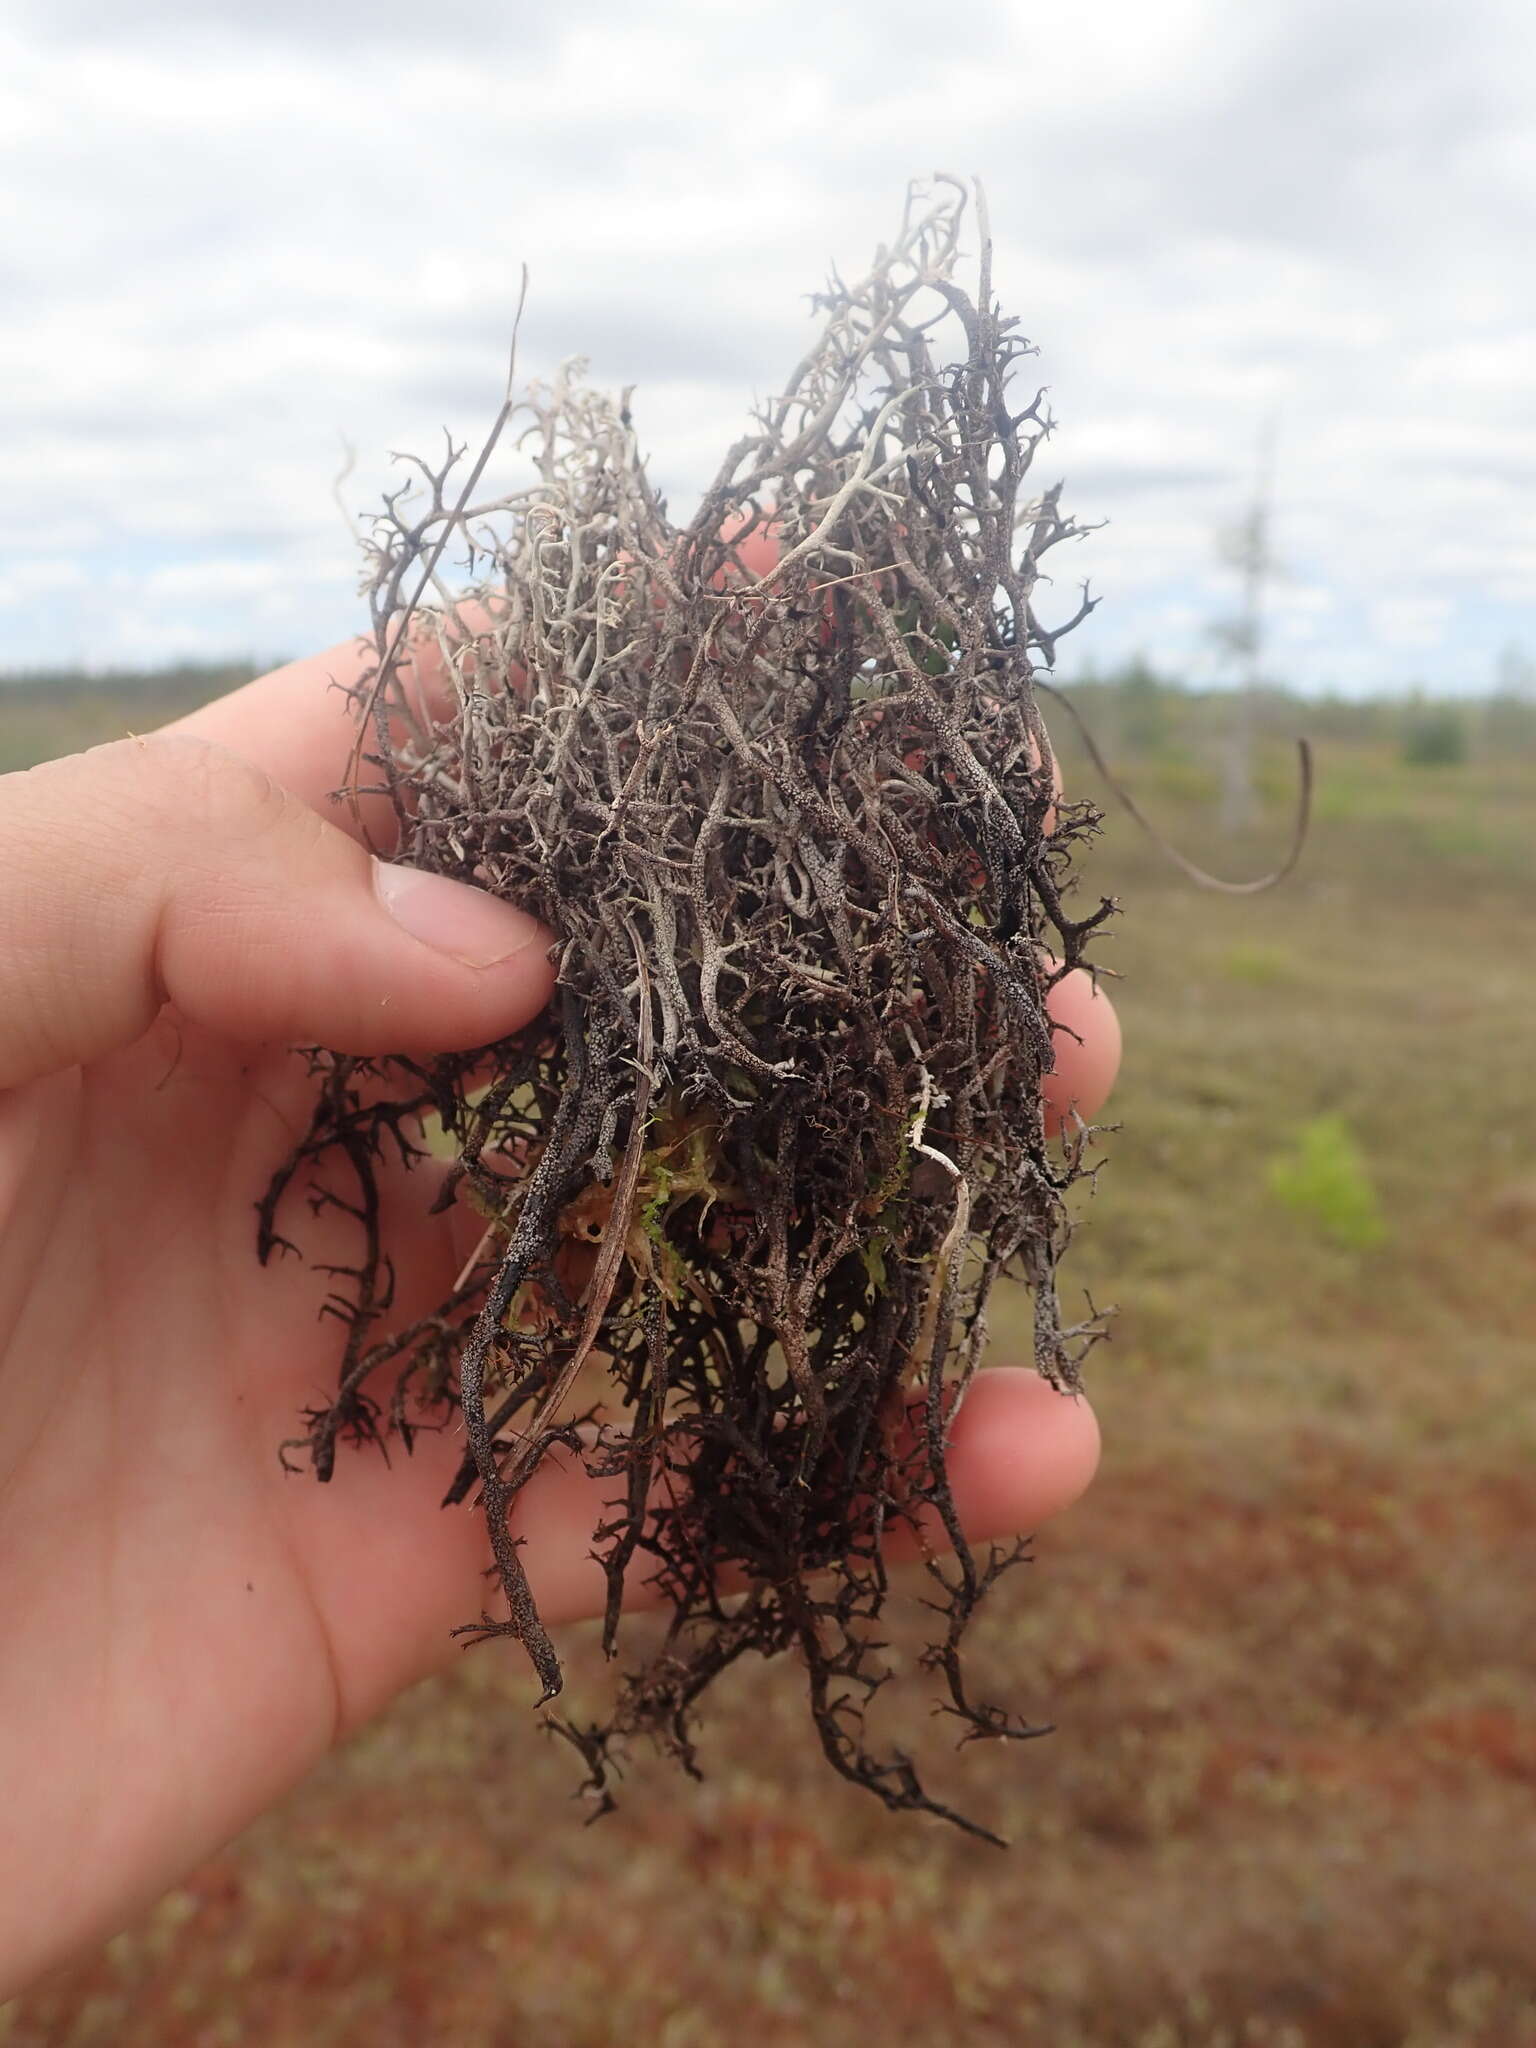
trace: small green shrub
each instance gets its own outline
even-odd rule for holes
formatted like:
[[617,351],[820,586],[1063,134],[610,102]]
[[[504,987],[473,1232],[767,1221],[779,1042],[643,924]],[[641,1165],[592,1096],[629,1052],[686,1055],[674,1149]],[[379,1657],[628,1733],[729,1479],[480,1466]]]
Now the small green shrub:
[[1221,969],[1230,979],[1253,986],[1267,986],[1293,979],[1296,971],[1295,955],[1285,947],[1255,943],[1240,943],[1229,948],[1221,957]]
[[1428,767],[1455,766],[1465,762],[1468,755],[1468,740],[1466,723],[1460,712],[1450,705],[1434,705],[1415,710],[1405,725],[1401,745],[1402,758],[1409,766]]
[[1366,1162],[1342,1117],[1327,1114],[1302,1125],[1291,1149],[1272,1163],[1266,1180],[1270,1193],[1318,1227],[1330,1241],[1352,1250],[1368,1250],[1383,1243],[1388,1233]]
[[1158,677],[1144,657],[1137,656],[1123,666],[1115,680],[1118,694],[1119,727],[1121,744],[1134,755],[1157,752],[1168,738],[1170,722],[1169,686]]

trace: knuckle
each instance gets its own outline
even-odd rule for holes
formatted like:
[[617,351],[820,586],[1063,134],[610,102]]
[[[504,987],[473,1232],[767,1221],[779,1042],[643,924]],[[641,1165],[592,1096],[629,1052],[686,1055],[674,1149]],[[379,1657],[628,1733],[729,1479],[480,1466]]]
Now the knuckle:
[[119,756],[121,768],[131,778],[136,798],[150,807],[159,822],[178,835],[215,836],[224,841],[258,841],[279,832],[295,821],[300,807],[295,799],[259,765],[213,742],[190,734],[168,733],[113,744],[114,749],[129,751]]

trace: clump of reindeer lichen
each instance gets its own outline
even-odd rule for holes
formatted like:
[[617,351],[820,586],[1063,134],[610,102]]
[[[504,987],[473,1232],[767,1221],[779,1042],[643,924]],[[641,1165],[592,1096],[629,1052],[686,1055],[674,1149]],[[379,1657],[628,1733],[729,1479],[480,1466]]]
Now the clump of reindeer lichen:
[[[558,993],[550,1011],[518,1034],[470,1054],[366,1060],[318,1052],[315,1120],[262,1204],[262,1252],[278,1246],[278,1206],[297,1175],[356,1217],[360,1248],[330,1304],[347,1325],[339,1388],[301,1442],[322,1479],[340,1443],[462,1418],[467,1448],[450,1503],[479,1491],[505,1610],[466,1631],[520,1641],[550,1698],[562,1677],[507,1524],[513,1498],[556,1444],[610,1482],[610,1509],[593,1538],[609,1577],[605,1645],[614,1648],[626,1576],[648,1576],[671,1614],[662,1648],[625,1679],[605,1725],[572,1729],[604,1801],[617,1741],[646,1732],[693,1768],[693,1710],[714,1677],[748,1653],[798,1652],[826,1758],[892,1807],[938,1811],[908,1759],[867,1743],[863,1709],[881,1681],[882,1533],[897,1523],[943,1529],[947,1555],[921,1542],[938,1621],[928,1659],[968,1734],[1037,1732],[967,1691],[960,1641],[980,1599],[1023,1546],[970,1549],[945,1466],[947,1436],[983,1350],[993,1284],[1014,1275],[1033,1290],[1036,1366],[1068,1389],[1098,1325],[1064,1318],[1056,1283],[1086,1131],[1050,1134],[1041,1097],[1052,1054],[1046,992],[1076,967],[1110,903],[1072,911],[1071,865],[1098,814],[1059,798],[1032,675],[1092,603],[1050,628],[1033,609],[1044,556],[1081,530],[1027,479],[1050,422],[1040,392],[1016,399],[1012,372],[1030,348],[993,304],[984,213],[976,299],[955,279],[967,188],[944,178],[909,197],[900,233],[860,282],[819,293],[821,339],[726,457],[688,526],[675,527],[648,481],[629,410],[583,385],[579,363],[505,408],[538,473],[530,487],[477,504],[458,449],[374,523],[371,556],[376,662],[358,701],[360,782],[393,800],[401,860],[490,888],[558,933]],[[375,1182],[386,1153],[424,1154],[434,1119],[454,1150],[438,1203],[466,1200],[485,1222],[479,1251],[431,1315],[391,1328],[391,1265]],[[436,713],[407,687],[404,652],[425,632],[442,646],[454,687]],[[473,609],[441,586],[446,547],[468,562]],[[603,1365],[612,1384],[578,1432],[572,1399]]]

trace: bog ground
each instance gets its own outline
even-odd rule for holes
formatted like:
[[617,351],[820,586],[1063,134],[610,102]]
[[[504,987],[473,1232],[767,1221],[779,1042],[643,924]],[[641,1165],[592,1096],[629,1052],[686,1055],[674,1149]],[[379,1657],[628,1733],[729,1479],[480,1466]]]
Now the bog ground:
[[[1013,1837],[1007,1854],[884,1812],[835,1783],[810,1745],[791,1665],[736,1672],[704,1739],[704,1786],[637,1756],[618,1815],[584,1829],[570,1754],[537,1733],[519,1660],[492,1647],[402,1702],[291,1800],[109,1946],[0,2014],[4,2048],[206,2048],[244,2042],[312,2048],[488,2048],[948,2042],[1069,2048],[1518,2048],[1536,2037],[1536,1036],[1536,754],[1471,724],[1464,761],[1379,721],[1318,716],[1320,816],[1299,876],[1253,900],[1196,894],[1115,819],[1089,872],[1125,909],[1110,945],[1127,1045],[1118,1119],[1068,1276],[1122,1311],[1089,1373],[1108,1452],[1091,1498],[1047,1530],[975,1634],[977,1675],[1057,1733],[1017,1750],[952,1750],[912,1682],[888,1714],[948,1791]],[[1265,824],[1246,848],[1217,842],[1211,721],[1184,700],[1103,692],[1096,707],[1131,784],[1191,852],[1251,871],[1284,836],[1286,758],[1278,737],[1264,743]],[[0,708],[6,765],[165,715],[101,694]],[[575,1707],[608,1681],[589,1637],[568,1637]],[[898,1661],[921,1639],[907,1621],[892,1631]],[[1063,734],[1072,785],[1095,790]]]

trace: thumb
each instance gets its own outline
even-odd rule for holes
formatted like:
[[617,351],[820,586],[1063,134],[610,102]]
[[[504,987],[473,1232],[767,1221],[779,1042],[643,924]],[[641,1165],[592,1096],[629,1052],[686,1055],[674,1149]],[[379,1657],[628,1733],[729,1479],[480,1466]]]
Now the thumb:
[[168,1001],[189,1021],[239,1040],[320,1043],[354,1053],[466,1049],[515,1030],[539,1011],[552,995],[551,934],[528,915],[464,883],[375,861],[348,836],[245,759],[201,738],[164,734],[119,742],[0,780],[0,1088],[93,1059],[139,1038]]

